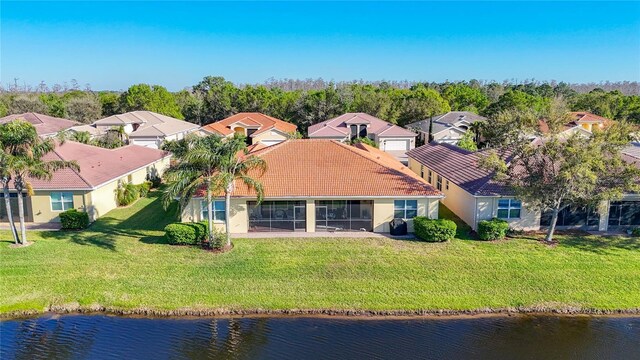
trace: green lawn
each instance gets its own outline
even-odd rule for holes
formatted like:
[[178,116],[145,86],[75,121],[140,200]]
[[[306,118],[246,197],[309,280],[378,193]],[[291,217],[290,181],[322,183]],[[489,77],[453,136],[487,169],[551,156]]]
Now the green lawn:
[[143,199],[130,208],[112,211],[84,232],[30,232],[34,245],[24,248],[10,249],[9,232],[0,232],[0,313],[27,310],[43,311],[50,306],[98,305],[123,309],[146,308],[162,310],[179,309],[271,309],[464,310],[516,307],[560,308],[571,307],[608,310],[640,308],[640,241],[630,238],[562,237],[559,245],[551,248],[533,239],[514,239],[489,243],[471,240],[458,240],[439,244],[374,238],[370,239],[321,238],[315,239],[237,239],[233,251],[223,254],[214,254],[194,248],[171,246],[163,243],[161,228],[173,218],[162,211],[157,193],[152,193],[150,198]]

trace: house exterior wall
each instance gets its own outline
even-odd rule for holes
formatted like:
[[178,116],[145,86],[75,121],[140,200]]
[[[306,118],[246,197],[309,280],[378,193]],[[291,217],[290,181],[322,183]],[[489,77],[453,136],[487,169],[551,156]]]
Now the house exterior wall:
[[[520,219],[503,219],[509,223],[510,228],[528,231],[540,229],[540,211],[538,211],[527,209],[526,204],[522,204]],[[477,220],[475,226],[473,226],[474,230],[477,228],[477,222],[483,220],[488,220],[497,217],[498,205],[498,199],[513,199],[513,197],[477,197]]]
[[452,129],[448,129],[442,131],[435,134],[433,134],[433,140],[437,142],[441,142],[451,144],[457,144],[460,139],[462,138],[463,134],[458,131]]
[[34,195],[24,199],[31,202],[31,206],[33,218],[33,222],[37,223],[60,222],[59,215],[61,211],[54,211],[51,206],[50,195],[53,192],[69,192],[73,193],[73,205],[75,209],[82,210],[86,207],[86,195],[89,191],[46,190],[34,190]]
[[[393,219],[394,209],[394,200],[401,200],[406,198],[398,197],[397,199],[385,198],[384,199],[358,198],[358,200],[373,200],[373,232],[389,232],[389,222]],[[248,233],[248,215],[247,202],[252,200],[243,198],[231,198],[230,221],[231,233]],[[201,216],[201,198],[194,198],[189,203],[182,211],[181,218],[182,222],[196,222],[204,220]],[[438,198],[418,198],[418,216],[427,216],[435,219],[438,215]],[[315,201],[328,200],[336,200],[336,198],[317,198],[312,199],[306,199],[306,227],[307,232],[315,232],[315,227],[316,214],[315,207]],[[413,232],[413,220],[407,220],[409,232]],[[215,225],[218,229],[224,230],[224,222],[216,222]],[[284,200],[301,200],[299,199],[268,199],[273,201]]]

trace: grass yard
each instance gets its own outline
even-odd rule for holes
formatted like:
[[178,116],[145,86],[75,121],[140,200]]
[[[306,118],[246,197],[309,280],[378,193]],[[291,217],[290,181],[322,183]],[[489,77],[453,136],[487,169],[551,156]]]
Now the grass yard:
[[31,247],[10,249],[10,232],[0,231],[0,313],[23,311],[43,311],[52,306],[101,306],[123,309],[144,308],[162,310],[187,309],[264,309],[457,310],[521,307],[556,309],[570,307],[607,310],[640,308],[640,242],[632,238],[564,236],[556,247],[545,246],[534,239],[516,239],[487,243],[468,239],[468,234],[462,229],[454,242],[436,244],[375,238],[365,239],[320,238],[316,239],[236,239],[233,252],[217,255],[194,248],[171,246],[164,243],[162,228],[175,217],[175,208],[164,214],[157,193],[151,193],[149,198],[143,199],[131,207],[110,212],[84,232],[30,232]]

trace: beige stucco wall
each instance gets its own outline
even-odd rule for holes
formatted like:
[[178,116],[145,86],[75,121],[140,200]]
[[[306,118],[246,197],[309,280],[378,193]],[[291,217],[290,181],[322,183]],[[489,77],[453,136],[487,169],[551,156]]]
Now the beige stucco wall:
[[[373,226],[374,232],[389,232],[389,223],[393,218],[394,208],[394,200],[405,199],[400,197],[396,199],[373,199],[374,203],[373,216]],[[247,199],[231,199],[231,209],[230,224],[232,233],[244,233],[248,232],[248,222]],[[183,209],[181,218],[183,222],[196,222],[206,219],[201,219],[201,199],[194,199]],[[435,219],[438,215],[438,201],[434,198],[419,198],[418,201],[418,216],[427,216]],[[328,200],[332,199],[318,199],[306,199],[306,208],[307,232],[315,232],[315,201]],[[224,223],[220,222],[215,224],[219,229],[224,230]],[[413,224],[411,219],[408,222],[409,231],[413,231]],[[285,199],[273,199],[276,201]]]
[[279,132],[271,130],[270,130],[257,135],[252,136],[253,142],[255,144],[266,140],[275,141],[282,141],[287,140],[287,136],[286,136]]
[[[538,211],[527,209],[526,205],[524,202],[522,206],[520,219],[505,219],[509,224],[510,228],[518,230],[538,230],[540,227],[540,212]],[[477,221],[484,220],[489,220],[497,216],[498,204],[498,199],[509,199],[513,197],[477,197],[477,204],[478,208],[477,215]]]
[[[51,208],[50,193],[55,192],[62,192],[60,191],[36,190],[33,195],[26,201],[31,201],[33,221],[35,223],[60,222],[59,215],[60,211],[53,211]],[[69,192],[73,193],[73,199],[74,209],[83,210],[86,204],[87,196],[86,197],[87,191],[61,191],[64,192]]]

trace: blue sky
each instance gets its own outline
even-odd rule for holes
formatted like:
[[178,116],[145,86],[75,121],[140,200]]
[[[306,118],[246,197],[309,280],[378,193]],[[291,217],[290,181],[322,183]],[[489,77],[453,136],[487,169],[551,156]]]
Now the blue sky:
[[261,2],[255,3],[187,2],[10,2],[2,0],[0,4],[0,80],[4,86],[17,78],[19,83],[36,84],[43,80],[50,85],[76,78],[80,84],[90,83],[93,89],[125,89],[132,84],[144,82],[163,85],[174,91],[194,84],[207,75],[220,75],[236,83],[256,83],[271,78],[321,78],[337,80],[417,80],[434,81],[480,79],[484,80],[529,79],[577,82],[630,80],[640,82],[640,2],[605,3],[591,2],[420,2],[416,3],[324,2]]

